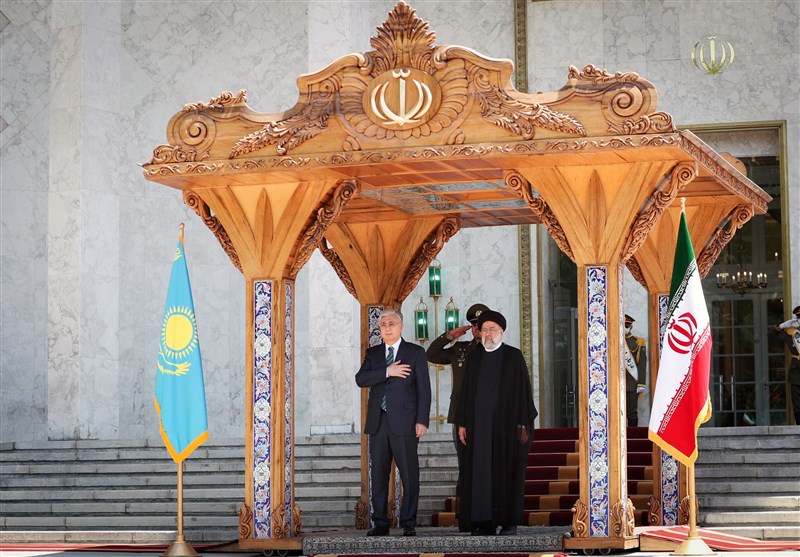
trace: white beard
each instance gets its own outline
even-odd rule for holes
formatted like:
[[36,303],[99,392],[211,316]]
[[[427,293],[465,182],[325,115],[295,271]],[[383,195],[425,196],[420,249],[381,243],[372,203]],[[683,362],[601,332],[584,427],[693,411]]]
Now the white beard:
[[499,346],[502,340],[502,335],[499,335],[496,339],[490,340],[485,338],[481,340],[483,347],[488,351],[493,350]]

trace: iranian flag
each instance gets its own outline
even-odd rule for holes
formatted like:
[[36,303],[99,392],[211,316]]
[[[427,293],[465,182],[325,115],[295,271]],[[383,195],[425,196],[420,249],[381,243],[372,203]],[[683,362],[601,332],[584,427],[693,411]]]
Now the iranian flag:
[[664,320],[666,326],[663,335],[658,374],[649,423],[649,438],[665,451],[687,466],[692,466],[697,457],[697,431],[701,423],[710,419],[712,412],[709,390],[712,342],[710,330],[710,323],[699,274],[684,212],[682,210],[674,260],[670,293],[670,304]]

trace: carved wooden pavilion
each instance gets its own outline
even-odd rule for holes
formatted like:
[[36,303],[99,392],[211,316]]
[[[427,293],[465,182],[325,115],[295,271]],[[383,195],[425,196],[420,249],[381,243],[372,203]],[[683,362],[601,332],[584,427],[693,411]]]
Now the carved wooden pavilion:
[[[207,103],[186,104],[167,124],[167,144],[158,146],[143,172],[147,179],[182,190],[184,201],[202,218],[246,280],[246,487],[239,522],[240,546],[251,548],[299,548],[300,510],[294,500],[294,280],[315,249],[319,249],[361,307],[362,349],[379,341],[375,322],[382,308],[399,306],[415,286],[431,260],[461,227],[543,224],[559,247],[579,266],[580,499],[574,508],[573,543],[580,547],[635,547],[633,508],[626,489],[625,369],[622,360],[622,271],[624,264],[650,292],[651,316],[664,316],[679,214],[677,196],[685,197],[687,218],[702,271],[706,273],[727,241],[753,214],[765,212],[769,197],[728,161],[688,131],[677,131],[670,115],[656,110],[658,95],[652,84],[634,73],[610,73],[592,66],[569,68],[566,86],[552,93],[524,94],[511,85],[512,61],[488,58],[461,46],[435,46],[435,35],[410,7],[400,1],[371,40],[373,51],[342,56],[320,71],[298,77],[299,101],[284,113],[258,113],[247,107],[245,93],[225,93]],[[652,524],[680,524],[686,494],[674,459],[659,453],[650,516]],[[362,444],[362,494],[357,504],[357,526],[368,526],[368,456]],[[659,338],[659,320],[652,318],[650,338]],[[653,349],[653,371],[657,366],[657,349]]]

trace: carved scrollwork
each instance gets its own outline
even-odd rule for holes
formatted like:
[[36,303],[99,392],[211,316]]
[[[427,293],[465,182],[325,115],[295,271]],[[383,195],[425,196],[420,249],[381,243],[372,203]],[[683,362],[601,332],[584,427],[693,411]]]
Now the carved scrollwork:
[[344,264],[332,246],[328,246],[326,239],[323,237],[320,241],[318,247],[322,255],[329,263],[347,290],[354,298],[358,299],[357,293],[353,282]]
[[548,231],[548,232],[561,251],[566,255],[574,262],[575,258],[565,232],[563,228],[549,206],[543,198],[534,194],[527,179],[518,172],[514,170],[506,172],[504,179],[507,185],[518,195],[523,198],[531,209]]
[[622,261],[626,263],[646,239],[655,223],[667,207],[673,202],[679,191],[695,178],[697,174],[697,164],[687,162],[676,165],[673,169],[668,180],[662,181],[659,187],[651,196],[648,204],[639,214],[632,225],[622,255]]
[[612,74],[604,69],[600,69],[592,65],[587,65],[582,70],[570,65],[568,74],[572,87],[578,95],[585,96],[600,95],[602,109],[608,124],[608,130],[615,134],[634,134],[657,133],[675,130],[671,116],[663,112],[651,112],[657,102],[657,96],[651,84],[634,72],[619,72]]
[[648,524],[652,526],[660,526],[662,523],[662,508],[661,501],[656,497],[651,495],[649,498],[648,519]]
[[625,527],[624,536],[629,537],[633,536],[635,527],[635,514],[636,510],[630,498],[626,499],[626,513],[627,519],[625,523]]
[[274,538],[279,539],[283,539],[287,537],[287,533],[286,514],[285,507],[281,506],[272,514],[272,533]]
[[610,530],[614,537],[621,537],[625,535],[625,528],[626,516],[625,512],[626,506],[622,500],[618,500],[611,506],[610,513]]
[[360,499],[356,502],[355,509],[355,523],[356,529],[367,529],[370,527],[369,510],[369,506],[366,502]]
[[231,92],[223,92],[217,97],[213,98],[207,103],[191,103],[184,105],[181,112],[191,112],[198,113],[205,110],[219,111],[223,111],[226,105],[241,105],[246,104],[246,90],[241,90],[235,95]]
[[400,67],[413,67],[431,74],[432,68],[431,61],[436,35],[429,28],[429,24],[417,16],[416,11],[404,2],[398,2],[388,15],[388,19],[377,29],[377,34],[370,39],[370,45],[376,50],[372,55],[373,63],[372,76],[378,75],[392,69]]
[[183,194],[184,203],[190,208],[202,219],[204,223],[215,236],[223,249],[235,267],[242,273],[242,266],[235,248],[222,224],[216,216],[212,215],[209,207],[199,196],[191,190],[185,190]]
[[170,123],[167,133],[170,144],[157,146],[154,150],[150,164],[163,164],[187,162],[201,162],[210,156],[209,150],[216,137],[216,121],[207,112],[223,113],[227,105],[246,104],[246,91],[242,90],[236,95],[230,92],[225,92],[206,103],[192,103],[184,105],[181,111]]
[[302,524],[302,513],[300,507],[295,501],[292,506],[292,537],[298,537],[301,530]]
[[289,272],[289,277],[294,278],[309,259],[330,225],[339,215],[347,202],[355,196],[358,191],[358,186],[355,181],[350,180],[341,183],[336,188],[329,202],[323,204],[316,212],[316,217],[307,228],[300,240],[295,257]]
[[480,72],[476,72],[471,76],[471,82],[478,98],[482,118],[526,140],[534,139],[536,127],[579,136],[586,136],[585,128],[576,118],[553,110],[547,106],[539,103],[527,103],[513,98],[504,91],[496,86]]
[[648,115],[643,115],[636,120],[626,120],[620,125],[611,125],[610,129],[616,133],[629,134],[659,133],[666,132],[670,132],[675,130],[673,120],[671,115],[665,112],[655,112]]
[[727,227],[723,225],[717,228],[697,258],[698,271],[702,279],[705,278],[713,266],[718,257],[721,252],[734,236],[737,229],[739,229],[752,218],[754,211],[751,206],[740,205],[732,210],[727,219]]
[[648,289],[647,283],[637,259],[634,254],[627,260],[626,265],[634,279],[646,289]]
[[759,188],[748,188],[746,182],[737,177],[738,171],[720,157],[714,157],[706,150],[701,147],[702,142],[687,130],[680,134],[680,147],[708,170],[716,179],[739,197],[748,201],[760,212],[766,212],[768,203],[773,198]]
[[581,500],[579,498],[571,509],[573,513],[572,527],[574,536],[578,538],[585,538],[589,536],[588,520],[589,516],[587,505]]
[[549,142],[545,145],[547,150],[558,151],[576,151],[585,149],[589,143],[587,141],[571,140],[563,140],[561,141]]
[[167,131],[170,144],[157,146],[154,150],[150,164],[163,164],[187,162],[201,162],[210,156],[209,151],[216,135],[216,124],[212,118],[205,114],[185,111],[172,120]]
[[426,271],[430,262],[434,259],[444,245],[460,228],[460,223],[458,218],[454,217],[446,217],[439,225],[428,237],[422,245],[414,258],[398,295],[398,301],[402,301],[411,293],[421,277]]
[[251,508],[245,503],[241,503],[238,513],[238,529],[239,539],[248,539],[252,537],[253,527],[253,514]]
[[260,129],[238,140],[232,149],[229,158],[233,158],[253,152],[274,144],[276,152],[281,155],[285,155],[291,150],[317,135],[327,128],[330,116],[335,110],[335,94],[339,84],[331,80],[326,80],[319,88],[315,90],[312,98],[295,114],[279,121],[269,122]]

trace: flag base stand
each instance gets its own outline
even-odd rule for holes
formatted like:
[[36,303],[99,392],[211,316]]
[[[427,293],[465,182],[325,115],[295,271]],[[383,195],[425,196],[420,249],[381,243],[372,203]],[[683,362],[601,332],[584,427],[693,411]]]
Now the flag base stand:
[[161,557],[197,557],[198,553],[193,549],[191,545],[184,541],[180,535],[178,540],[177,538],[161,555]]
[[714,552],[701,537],[689,537],[678,545],[678,546],[671,555],[678,556],[694,556],[713,555]]

